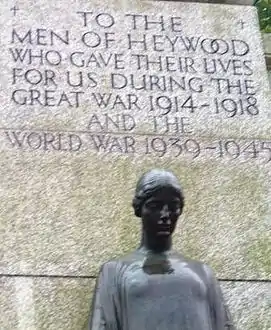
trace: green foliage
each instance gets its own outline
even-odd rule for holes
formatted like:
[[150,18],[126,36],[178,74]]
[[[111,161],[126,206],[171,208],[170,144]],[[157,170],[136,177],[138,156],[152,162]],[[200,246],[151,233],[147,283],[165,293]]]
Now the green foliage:
[[259,16],[260,27],[261,31],[267,33],[271,33],[271,0],[256,0],[254,4],[257,7]]

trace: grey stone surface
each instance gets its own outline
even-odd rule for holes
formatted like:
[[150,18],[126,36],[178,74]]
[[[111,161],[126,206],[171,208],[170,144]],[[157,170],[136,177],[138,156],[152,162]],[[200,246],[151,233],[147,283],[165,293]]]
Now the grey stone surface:
[[[61,274],[80,275],[95,274],[100,264],[110,258],[135,248],[139,239],[140,226],[139,220],[133,217],[131,203],[134,185],[139,175],[146,169],[156,165],[170,168],[181,177],[186,195],[186,207],[177,229],[175,237],[175,248],[192,257],[201,259],[212,265],[221,277],[246,278],[266,278],[270,276],[268,232],[269,206],[268,202],[269,172],[261,168],[228,164],[224,166],[218,162],[193,164],[189,162],[177,162],[145,159],[144,163],[139,161],[131,166],[129,159],[120,160],[116,157],[102,166],[98,158],[93,155],[91,163],[88,156],[78,155],[72,159],[47,155],[45,159],[38,155],[32,155],[31,160],[24,157],[23,164],[15,164],[11,167],[6,167],[8,171],[16,170],[17,176],[3,181],[2,186],[8,187],[1,197],[3,205],[1,211],[7,215],[2,221],[5,236],[2,242],[5,253],[2,262],[2,272],[9,273]],[[20,192],[15,201],[10,196],[16,196],[19,187]],[[99,182],[99,190],[97,186],[97,178]],[[129,182],[124,183],[128,177]]]
[[[270,156],[271,150],[270,93],[258,20],[255,8],[224,5],[137,1],[112,1],[102,4],[97,1],[44,1],[24,1],[17,5],[18,11],[11,10],[10,2],[6,0],[1,2],[1,51],[0,167],[2,183],[0,189],[1,238],[4,253],[1,272],[8,273],[95,275],[101,262],[135,247],[137,243],[139,223],[134,219],[130,205],[135,181],[142,171],[154,166],[166,167],[175,171],[183,183],[187,199],[187,208],[176,234],[176,248],[191,256],[208,262],[222,278],[270,278],[269,247],[267,231],[270,217]],[[146,90],[137,90],[131,87],[131,74],[136,79],[147,79]],[[97,101],[98,93],[106,93],[111,100],[108,105],[99,107]],[[105,148],[96,146],[102,138],[105,142]],[[82,77],[82,87],[75,86]],[[155,100],[156,107],[152,111],[151,102]],[[15,62],[18,51],[22,57]],[[160,60],[159,64],[149,63]]]
[[[2,278],[1,283],[2,291],[0,304],[1,310],[0,321],[2,329],[9,330],[85,330],[88,318],[92,292],[95,280],[82,279],[38,278]],[[266,283],[236,283],[224,282],[221,283],[224,294],[234,320],[237,330],[270,330],[270,284]]]
[[[266,37],[262,42],[255,8],[207,4],[118,0],[111,1],[61,0],[18,1],[15,6],[6,0],[2,0],[0,7],[1,44],[0,67],[0,168],[1,274],[18,274],[19,277],[1,277],[0,327],[6,330],[80,330],[86,327],[94,279],[45,278],[49,275],[95,275],[102,262],[135,248],[139,239],[139,223],[132,214],[131,201],[136,180],[142,172],[152,167],[165,167],[174,171],[182,182],[186,197],[186,208],[175,235],[175,248],[193,258],[201,259],[211,265],[219,278],[246,279],[270,279],[270,247],[271,189],[270,175],[271,143],[270,90],[265,66],[263,44],[267,55]],[[270,283],[221,282],[239,330],[269,330]],[[132,73],[135,79],[145,76],[148,85],[145,90],[136,90],[130,85]],[[132,49],[128,49],[128,33],[134,41],[146,37],[146,50],[132,42]],[[98,93],[106,93],[111,101],[101,108],[97,102]],[[113,88],[110,84],[111,73],[118,77]],[[138,14],[135,24],[127,14]],[[157,106],[151,111],[151,103],[154,99]],[[127,86],[119,87],[126,78]],[[99,148],[99,139],[106,143]],[[83,86],[75,86],[81,79]],[[150,64],[160,59],[161,64]],[[164,20],[160,25],[152,22]],[[174,88],[169,90],[170,80]],[[22,60],[15,59],[19,53]]]
[[6,330],[62,330],[85,330],[87,327],[88,314],[90,309],[91,297],[94,284],[94,280],[83,279],[35,278],[1,278],[1,298],[0,302],[1,312],[0,319],[1,329]]
[[238,330],[266,330],[270,329],[271,325],[271,283],[236,283],[223,282],[221,284],[225,298],[227,302],[232,313],[233,318]]

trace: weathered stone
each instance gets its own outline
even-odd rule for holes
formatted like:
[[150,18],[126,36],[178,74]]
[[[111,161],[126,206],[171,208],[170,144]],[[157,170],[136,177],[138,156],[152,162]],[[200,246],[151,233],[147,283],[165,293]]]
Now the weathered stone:
[[[6,0],[0,6],[1,47],[0,165],[0,210],[2,250],[1,273],[23,275],[95,276],[102,262],[136,248],[140,223],[133,215],[131,204],[135,183],[142,172],[153,167],[164,167],[173,171],[181,180],[186,198],[185,210],[174,237],[176,250],[212,265],[219,279],[270,279],[270,238],[268,234],[271,215],[271,140],[270,91],[256,9],[249,7],[154,1],[113,1],[108,2],[79,0],[65,1],[41,0],[20,2],[15,8]],[[37,329],[82,329],[86,324],[94,280],[30,277],[2,277],[4,293],[1,297],[1,324],[6,329],[32,330]],[[240,330],[269,330],[267,285],[263,283],[223,283],[223,287]],[[139,80],[145,82],[144,89],[139,89]],[[102,106],[100,95],[109,100]]]
[[[139,175],[145,170],[154,166],[166,167],[173,170],[182,178],[186,199],[186,207],[175,236],[175,247],[191,257],[200,258],[211,264],[221,277],[246,278],[270,277],[270,270],[267,233],[269,208],[268,199],[269,169],[257,166],[251,168],[251,164],[237,164],[201,161],[196,164],[188,161],[176,162],[172,160],[165,160],[145,158],[144,162],[137,160],[137,164],[131,164],[130,159],[114,157],[103,164],[94,154],[89,162],[89,155],[76,155],[72,160],[64,155],[46,155],[22,154],[24,162],[15,164],[10,156],[2,160],[1,168],[7,168],[1,187],[6,187],[6,193],[1,195],[2,209],[6,216],[2,223],[6,233],[3,243],[5,254],[3,261],[5,272],[14,273],[18,272],[29,273],[94,275],[101,262],[135,248],[138,240],[140,222],[132,214],[131,202],[135,183]],[[7,175],[12,169],[17,175],[12,177]],[[20,195],[16,195],[19,183]],[[16,236],[12,228],[16,228]],[[129,182],[124,183],[127,177]]]
[[[145,169],[159,166],[172,169],[183,183],[187,200],[185,213],[176,235],[176,248],[193,257],[202,259],[212,265],[221,278],[270,278],[267,229],[270,216],[270,192],[271,124],[269,112],[269,89],[256,8],[205,4],[135,1],[128,2],[110,1],[105,8],[97,1],[82,1],[60,2],[39,0],[34,3],[22,2],[15,12],[7,0],[1,4],[2,55],[1,60],[1,98],[0,127],[1,178],[0,203],[4,253],[2,273],[95,275],[101,262],[135,247],[139,224],[132,214],[131,201],[136,180]],[[146,79],[143,91],[132,87],[132,76],[137,87],[139,80]],[[106,94],[111,101],[99,107],[100,94]],[[81,86],[74,87],[82,80]]]
[[7,330],[17,329],[20,330],[50,330],[61,329],[65,330],[86,329],[91,300],[91,296],[95,280],[81,279],[38,278],[1,278],[1,279],[1,286],[3,289],[1,293],[1,328]]
[[271,302],[270,299],[270,283],[242,283],[238,282],[234,283],[224,282],[221,283],[226,300],[232,312],[233,318],[238,330],[266,330],[270,329],[270,316],[271,318],[270,307]]

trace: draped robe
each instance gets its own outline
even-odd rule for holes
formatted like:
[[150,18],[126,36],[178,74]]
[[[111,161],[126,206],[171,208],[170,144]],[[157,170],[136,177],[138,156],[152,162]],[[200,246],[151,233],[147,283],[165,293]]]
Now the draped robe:
[[221,291],[218,283],[209,267],[200,262],[190,260],[172,251],[165,253],[158,254],[138,250],[125,257],[105,263],[101,268],[96,284],[92,307],[92,313],[89,323],[89,330],[235,330],[228,310],[224,303]]

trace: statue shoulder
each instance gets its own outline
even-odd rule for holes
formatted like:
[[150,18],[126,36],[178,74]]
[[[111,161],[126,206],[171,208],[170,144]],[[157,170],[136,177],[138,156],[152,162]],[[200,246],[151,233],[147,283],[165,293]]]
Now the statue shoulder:
[[127,266],[130,265],[130,264],[138,259],[138,255],[137,254],[133,252],[110,260],[103,263],[101,267],[100,268],[100,272],[109,272],[113,273],[113,274],[117,272],[117,273],[124,269],[126,265]]
[[218,281],[216,277],[214,272],[210,266],[204,263],[202,263],[202,270],[204,274],[204,276],[209,287],[217,287],[218,285]]
[[186,256],[179,253],[180,252],[173,251],[171,255],[172,256],[175,258],[179,259],[182,262],[186,263],[191,267],[198,269],[204,270],[206,266],[208,269],[208,265],[200,261],[195,259],[191,259],[190,257],[186,257]]
[[209,282],[216,278],[215,277],[214,273],[210,266],[205,263],[201,261],[189,258],[182,255],[177,252],[174,252],[174,257],[178,258],[178,259],[187,264],[190,269],[196,273],[202,278],[206,280],[208,282]]
[[121,262],[119,259],[114,259],[107,261],[102,264],[100,268],[100,273],[107,272],[114,272],[119,266]]
[[190,264],[197,273],[208,282],[213,275],[212,275],[213,273],[211,269],[208,265],[201,261],[196,260],[192,260],[191,259]]

